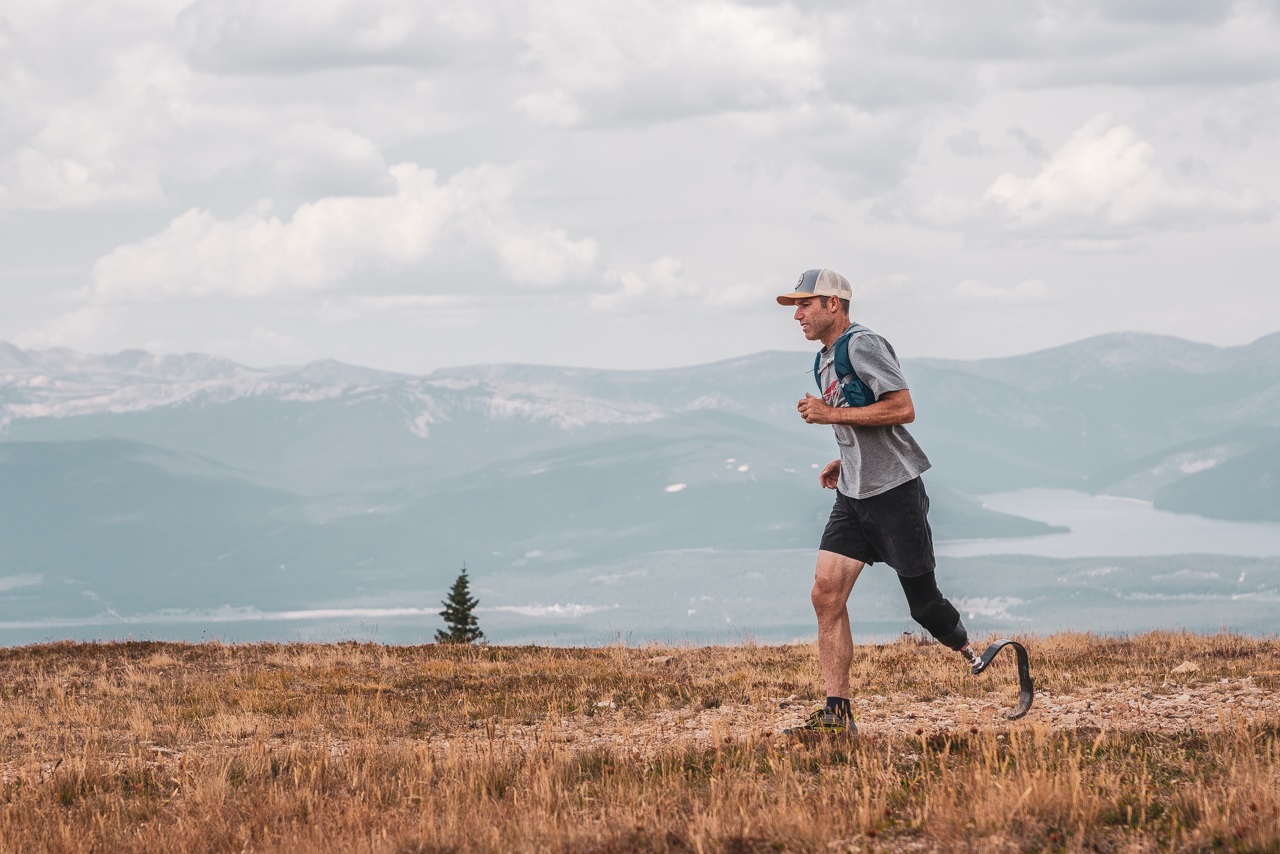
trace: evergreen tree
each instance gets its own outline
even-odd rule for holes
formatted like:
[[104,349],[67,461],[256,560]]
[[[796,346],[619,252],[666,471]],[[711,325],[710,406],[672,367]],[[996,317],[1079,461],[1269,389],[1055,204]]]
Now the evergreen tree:
[[480,630],[473,610],[479,601],[470,595],[465,563],[450,591],[448,598],[442,601],[444,608],[440,613],[446,624],[448,631],[437,630],[435,636],[436,643],[471,643],[484,640],[484,634]]

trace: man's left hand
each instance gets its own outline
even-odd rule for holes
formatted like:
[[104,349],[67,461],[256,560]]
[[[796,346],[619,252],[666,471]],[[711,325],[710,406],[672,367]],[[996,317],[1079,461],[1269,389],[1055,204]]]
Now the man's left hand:
[[806,394],[805,398],[798,402],[797,408],[803,419],[809,424],[832,424],[835,408],[827,405],[825,401],[810,394]]

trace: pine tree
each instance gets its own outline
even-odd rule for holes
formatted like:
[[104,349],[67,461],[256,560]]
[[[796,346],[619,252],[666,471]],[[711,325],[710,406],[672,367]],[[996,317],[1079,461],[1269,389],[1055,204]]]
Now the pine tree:
[[484,640],[484,634],[480,630],[473,610],[479,601],[470,595],[465,563],[450,591],[448,598],[442,601],[444,608],[440,613],[446,624],[448,631],[437,630],[435,636],[436,643],[471,643]]

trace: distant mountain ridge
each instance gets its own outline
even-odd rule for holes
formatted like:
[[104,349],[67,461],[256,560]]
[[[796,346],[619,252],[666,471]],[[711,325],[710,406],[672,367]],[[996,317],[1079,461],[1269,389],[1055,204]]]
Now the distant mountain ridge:
[[[909,365],[913,386],[924,406],[941,409],[943,418],[921,417],[917,432],[939,456],[956,462],[955,481],[976,492],[1041,484],[1103,491],[1120,485],[1108,473],[1177,448],[1217,445],[1230,449],[1209,464],[1258,449],[1280,436],[1280,334],[1271,334],[1244,346],[1222,348],[1166,337],[1118,332],[1022,356],[964,362],[922,359]],[[1262,490],[1257,518],[1280,518],[1280,501]],[[1204,502],[1194,512],[1222,515],[1212,502]],[[1253,437],[1241,442],[1241,431]]]
[[[481,434],[517,450],[558,445],[576,431],[650,424],[691,412],[714,411],[765,422],[795,433],[806,447],[825,448],[827,436],[798,422],[792,403],[808,390],[809,357],[805,353],[768,352],[697,366],[645,372],[524,365],[476,365],[441,369],[420,377],[326,361],[255,369],[203,354],[155,356],[138,350],[94,357],[63,349],[28,351],[0,342],[0,437],[16,440],[130,439],[203,454],[256,472],[264,461],[227,447],[199,424],[218,424],[217,433],[256,432],[267,446],[281,445],[284,465],[299,452],[344,437],[348,454],[360,435],[410,466],[444,464],[459,451],[455,444]],[[1237,347],[1220,347],[1159,335],[1116,332],[1020,356],[966,361],[929,359],[905,362],[919,416],[912,429],[935,461],[935,476],[969,493],[1045,485],[1100,489],[1120,483],[1108,474],[1161,454],[1201,446],[1226,449],[1212,464],[1269,445],[1280,422],[1280,332]],[[278,471],[290,488],[309,490]],[[501,442],[497,438],[518,425],[525,425]],[[1229,438],[1243,428],[1252,439]]]
[[[831,504],[815,473],[836,452],[830,429],[802,423],[794,402],[812,388],[811,353],[767,352],[691,367],[639,372],[510,364],[462,366],[414,376],[325,361],[257,369],[207,355],[157,356],[138,351],[91,357],[66,350],[29,351],[0,343],[0,626],[27,626],[32,614],[103,623],[139,610],[332,608],[335,604],[437,601],[461,562],[511,582],[544,577],[596,579],[671,562],[673,553],[750,554],[763,572],[807,561]],[[1054,530],[1043,523],[991,511],[972,496],[1022,487],[1061,486],[1139,497],[1182,512],[1239,519],[1280,519],[1280,334],[1231,349],[1155,336],[1107,335],[1024,356],[972,361],[906,360],[918,417],[911,429],[930,456],[931,521],[938,540],[1031,536]],[[688,618],[711,632],[715,617],[694,606]]]
[[[331,360],[319,360],[301,365],[255,368],[206,354],[154,355],[137,349],[90,356],[66,349],[26,350],[0,341],[0,388],[5,391],[7,409],[17,401],[51,404],[71,396],[90,397],[106,405],[112,391],[130,387],[172,387],[172,392],[152,400],[137,399],[137,407],[162,406],[217,386],[232,394],[255,395],[302,387],[348,392],[395,385],[445,387],[452,385],[535,386],[539,384],[600,392],[611,386],[624,388],[623,398],[636,389],[686,391],[692,383],[704,390],[707,380],[734,374],[778,376],[807,373],[809,364],[803,352],[771,351],[701,365],[653,370],[617,370],[512,364],[473,365],[443,368],[421,376],[362,367]],[[1130,332],[1105,334],[1023,355],[973,360],[907,359],[908,365],[980,376],[1004,382],[1030,392],[1071,385],[1089,388],[1121,378],[1174,372],[1195,375],[1238,372],[1272,386],[1280,382],[1280,331],[1245,345],[1220,347],[1169,336]],[[93,410],[84,408],[68,414],[84,414]]]

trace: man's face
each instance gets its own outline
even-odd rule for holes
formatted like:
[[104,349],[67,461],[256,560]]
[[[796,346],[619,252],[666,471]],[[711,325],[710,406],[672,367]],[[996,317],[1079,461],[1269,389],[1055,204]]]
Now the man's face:
[[794,304],[795,308],[793,318],[799,322],[807,340],[821,340],[837,321],[837,312],[831,307],[833,303],[838,306],[838,301],[830,297],[810,297],[812,298],[797,299]]

